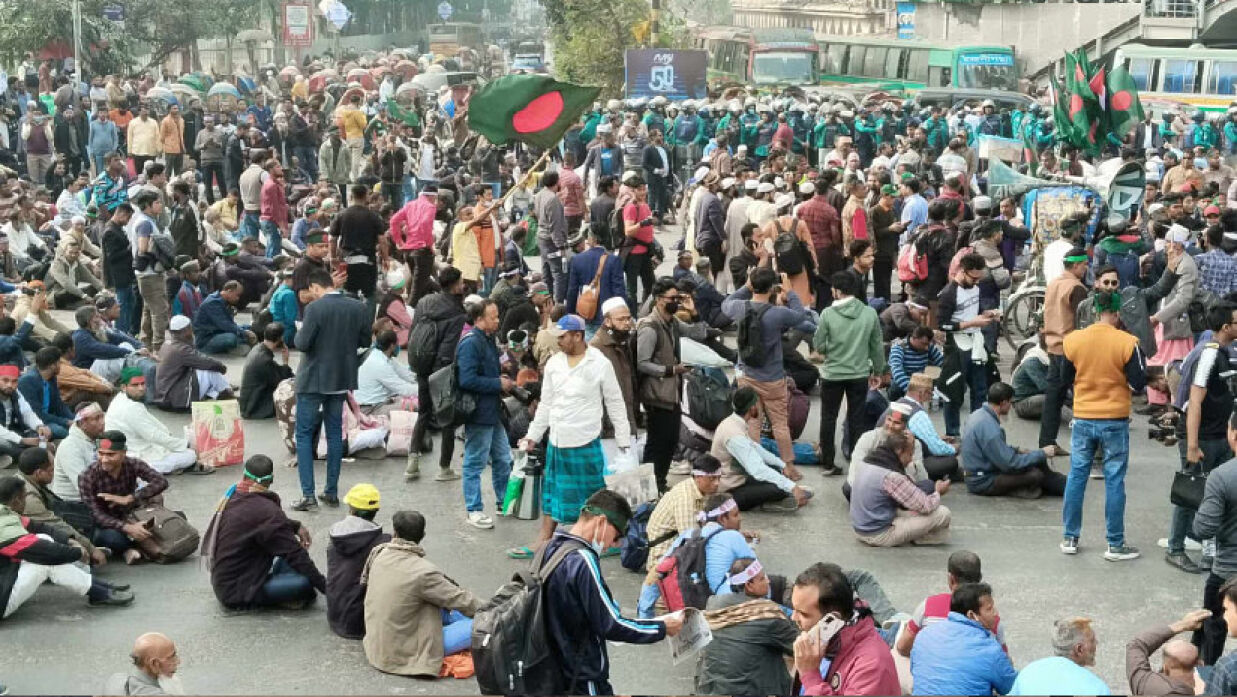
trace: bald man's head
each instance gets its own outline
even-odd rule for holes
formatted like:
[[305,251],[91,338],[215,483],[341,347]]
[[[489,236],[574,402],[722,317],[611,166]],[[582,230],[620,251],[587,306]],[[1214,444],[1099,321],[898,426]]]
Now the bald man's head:
[[132,659],[137,667],[152,678],[157,679],[173,676],[179,666],[179,660],[174,642],[164,634],[158,633],[147,633],[138,637],[133,648]]
[[1168,677],[1180,679],[1188,679],[1192,681],[1196,664],[1198,660],[1198,649],[1188,641],[1177,639],[1164,644],[1162,648],[1163,658],[1163,673]]

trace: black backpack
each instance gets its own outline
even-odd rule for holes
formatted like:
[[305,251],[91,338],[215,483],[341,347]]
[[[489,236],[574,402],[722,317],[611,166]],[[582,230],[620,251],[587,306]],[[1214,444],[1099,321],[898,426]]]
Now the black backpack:
[[415,322],[409,334],[407,346],[408,350],[408,363],[413,372],[421,376],[428,376],[434,369],[438,351],[438,330],[436,321],[428,319],[422,319]]
[[706,576],[706,550],[708,541],[723,529],[718,529],[706,537],[702,535],[700,529],[696,529],[669,554],[659,561],[656,570],[659,576],[657,583],[667,608],[672,612],[688,607],[693,607],[701,610],[705,609],[708,599],[713,593]]
[[566,539],[542,568],[546,546],[540,546],[529,569],[515,574],[511,581],[501,586],[489,602],[474,615],[471,639],[471,649],[478,686],[482,695],[564,695],[571,685],[564,684],[563,665],[551,649],[546,624],[544,585],[552,573],[567,555],[583,548],[578,542]]
[[754,367],[763,367],[766,358],[763,339],[762,320],[764,315],[772,305],[767,303],[758,308],[753,308],[750,300],[746,305],[743,316],[739,323],[738,330],[738,346],[740,359],[744,365]]
[[733,410],[731,404],[731,387],[723,376],[719,379],[716,375],[699,368],[694,368],[684,376],[690,419],[703,428],[713,431]]
[[778,233],[774,241],[774,250],[778,271],[790,275],[801,273],[804,269],[804,262],[800,242],[796,234],[798,223],[797,218],[792,218],[790,230],[782,230],[780,223],[775,219],[774,224]]

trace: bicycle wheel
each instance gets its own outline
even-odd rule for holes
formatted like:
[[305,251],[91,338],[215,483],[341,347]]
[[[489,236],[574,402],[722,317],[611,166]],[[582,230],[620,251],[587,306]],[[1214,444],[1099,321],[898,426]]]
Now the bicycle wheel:
[[1026,339],[1036,335],[1042,326],[1042,318],[1044,299],[1044,290],[1036,289],[1016,296],[1009,304],[1002,319],[1002,328],[1005,339],[1011,348],[1016,350],[1019,344]]

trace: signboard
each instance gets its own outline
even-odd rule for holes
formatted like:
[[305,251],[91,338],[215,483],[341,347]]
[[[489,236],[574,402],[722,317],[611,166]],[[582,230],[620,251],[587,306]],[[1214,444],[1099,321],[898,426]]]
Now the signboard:
[[897,11],[897,24],[898,22],[897,35],[897,39],[913,39],[915,35],[915,14],[916,10],[914,2],[898,2],[896,7]]
[[125,11],[123,6],[118,4],[109,4],[103,6],[102,11],[103,18],[113,22],[123,22],[125,19]]
[[311,7],[308,0],[286,0],[283,4],[283,42],[286,47],[307,47],[311,45],[313,40],[313,28]]
[[707,52],[702,50],[630,49],[625,52],[625,67],[626,93],[628,98],[647,98],[662,96],[672,101],[677,100],[702,98],[707,96]]
[[1002,53],[966,53],[959,56],[959,63],[962,65],[985,66],[1014,66],[1014,59],[1012,54]]
[[1024,154],[1025,145],[1019,140],[986,135],[977,135],[976,140],[979,147],[979,157],[987,159],[997,159],[1007,162],[1021,162]]
[[446,21],[453,15],[453,6],[444,0],[437,7],[438,14],[442,20]]

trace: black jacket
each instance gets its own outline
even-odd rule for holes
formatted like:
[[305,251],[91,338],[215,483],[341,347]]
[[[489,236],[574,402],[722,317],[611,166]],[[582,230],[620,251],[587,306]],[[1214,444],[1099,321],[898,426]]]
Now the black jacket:
[[243,370],[239,399],[241,415],[246,419],[268,419],[275,416],[273,393],[280,382],[293,376],[293,370],[288,366],[279,364],[275,361],[273,352],[260,341],[249,352]]
[[467,319],[462,298],[445,292],[439,292],[425,296],[418,301],[414,310],[414,322],[419,322],[423,319],[434,322],[436,326],[435,335],[439,343],[436,351],[437,357],[431,372],[454,362],[456,350]]
[[365,587],[359,583],[362,570],[373,547],[391,540],[391,536],[382,532],[381,526],[356,516],[351,515],[331,526],[330,539],[327,549],[327,563],[328,569],[326,587],[327,611],[329,626],[339,636],[351,639],[362,639],[365,634],[364,609]]
[[297,347],[303,354],[296,378],[296,393],[331,393],[357,389],[358,363],[357,349],[370,345],[372,325],[372,313],[364,303],[339,292],[331,292],[306,306],[303,317],[303,323],[296,336]]
[[112,290],[135,286],[136,280],[132,250],[127,236],[123,228],[113,223],[109,223],[104,231],[101,244],[103,255],[103,279],[107,287]]
[[[785,667],[783,658],[793,655],[793,644],[799,633],[796,625],[784,616],[779,618],[762,618],[730,625],[713,631],[713,641],[705,650],[698,666],[695,685],[697,694],[787,695],[791,693],[791,678]],[[709,598],[707,610],[718,611],[754,600],[743,593],[727,593]]]
[[296,537],[300,524],[288,518],[282,511],[279,496],[272,491],[234,494],[219,516],[211,584],[216,596],[223,605],[230,608],[243,608],[251,605],[266,581],[275,557],[282,557],[290,567],[306,577],[317,591],[326,593],[326,581]]

